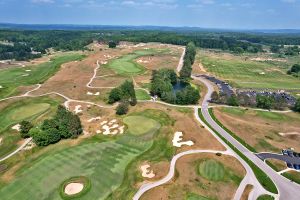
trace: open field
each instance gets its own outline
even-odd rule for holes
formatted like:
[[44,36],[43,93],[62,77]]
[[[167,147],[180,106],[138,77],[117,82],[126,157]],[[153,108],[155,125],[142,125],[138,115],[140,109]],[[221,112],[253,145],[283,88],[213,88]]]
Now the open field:
[[42,120],[42,118],[51,116],[55,112],[57,105],[61,103],[58,99],[51,98],[47,97],[43,97],[39,98],[35,98],[25,99],[13,102],[8,104],[1,110],[0,117],[0,136],[2,140],[0,147],[0,158],[17,148],[18,142],[22,140],[19,133],[15,130],[12,130],[11,127],[12,126],[19,123],[23,120],[28,120],[34,122],[32,123],[37,123]]
[[220,53],[205,51],[200,51],[200,58],[203,65],[205,69],[208,72],[213,74],[220,78],[229,82],[234,86],[238,88],[255,88],[262,89],[266,88],[273,89],[283,89],[300,90],[300,79],[292,76],[287,75],[286,73],[290,66],[286,63],[278,62],[262,62],[249,59],[249,57],[245,56],[238,56],[227,53]]
[[[160,199],[162,200],[169,199],[167,200],[198,199],[204,200],[209,199],[232,199],[239,184],[245,174],[245,171],[239,162],[233,158],[225,155],[219,156],[212,154],[197,154],[185,156],[179,159],[176,165],[176,170],[177,172],[175,178],[167,184],[160,186],[149,191],[142,196],[141,200]],[[213,171],[217,172],[216,174],[212,173]],[[199,168],[201,172],[199,174]]]
[[282,149],[289,148],[293,147],[296,151],[300,151],[300,146],[298,142],[300,135],[296,134],[289,134],[292,133],[300,133],[300,124],[299,126],[300,115],[297,113],[273,113],[265,111],[259,111],[249,110],[237,108],[215,108],[213,110],[216,117],[223,125],[234,133],[252,147],[258,152],[272,152],[279,153]]
[[38,65],[31,66],[27,66],[23,68],[12,68],[0,70],[0,84],[3,88],[0,89],[0,99],[11,95],[17,92],[16,89],[20,86],[26,86],[41,83],[45,81],[50,77],[54,75],[59,69],[61,65],[68,62],[82,59],[84,56],[80,54],[74,53],[65,54],[60,56],[53,57],[50,62],[46,62]]
[[298,171],[288,171],[290,172],[286,172],[282,174],[284,176],[294,182],[300,184],[300,172]]

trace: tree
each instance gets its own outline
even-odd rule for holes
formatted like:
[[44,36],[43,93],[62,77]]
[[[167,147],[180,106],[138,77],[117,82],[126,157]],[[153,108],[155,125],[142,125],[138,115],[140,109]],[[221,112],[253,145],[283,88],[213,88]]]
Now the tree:
[[32,123],[31,123],[27,121],[22,121],[20,124],[20,133],[22,138],[26,138],[30,137],[29,131],[31,131],[29,130],[33,128],[33,127]]
[[298,98],[296,102],[294,107],[294,111],[299,112],[300,112],[300,98]]
[[108,103],[111,104],[115,103],[116,102],[121,100],[122,96],[122,90],[121,92],[120,88],[115,88],[113,89],[112,89],[109,95],[108,99]]
[[288,74],[298,74],[300,71],[300,64],[294,64],[288,72]]
[[29,132],[30,136],[32,137],[34,142],[39,146],[46,146],[50,144],[48,136],[48,134],[44,131],[38,128],[32,128]]
[[265,96],[261,95],[257,95],[256,99],[257,107],[260,108],[267,109],[271,109],[273,105],[274,101],[274,97]]
[[117,43],[113,41],[109,41],[108,45],[110,49],[111,48],[116,48],[117,44]]
[[120,102],[121,103],[117,106],[116,110],[116,114],[119,115],[123,115],[127,114],[127,113],[129,109],[128,106],[129,108],[129,103],[127,101],[124,101]]
[[227,100],[227,104],[231,106],[239,106],[239,102],[237,96],[235,95],[231,95]]
[[196,53],[196,48],[194,43],[190,41],[186,47],[186,51],[185,53],[183,66],[180,72],[179,71],[180,77],[183,81],[187,81],[190,78],[192,70],[192,65],[194,64]]
[[279,53],[280,51],[280,46],[276,45],[272,45],[270,49],[271,52],[274,53]]

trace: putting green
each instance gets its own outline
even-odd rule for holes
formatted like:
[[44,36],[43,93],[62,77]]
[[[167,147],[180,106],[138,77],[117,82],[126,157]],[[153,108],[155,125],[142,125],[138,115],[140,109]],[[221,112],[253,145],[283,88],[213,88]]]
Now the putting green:
[[146,117],[140,116],[130,116],[125,118],[124,117],[123,121],[128,127],[128,132],[134,135],[143,135],[150,132],[154,132],[160,128],[160,124],[156,121],[152,119]]
[[221,163],[215,160],[212,159],[209,159],[201,161],[198,167],[198,171],[201,176],[206,179],[213,181],[221,181],[224,179],[225,173],[224,165]]
[[160,51],[162,50],[152,49],[148,49],[146,50],[141,50],[135,51],[132,53],[128,54],[116,59],[111,60],[105,67],[112,69],[117,73],[123,75],[134,75],[143,73],[145,70],[145,68],[141,65],[136,62],[135,63],[135,59],[139,58],[139,57],[157,54],[159,53],[163,53],[169,50]]

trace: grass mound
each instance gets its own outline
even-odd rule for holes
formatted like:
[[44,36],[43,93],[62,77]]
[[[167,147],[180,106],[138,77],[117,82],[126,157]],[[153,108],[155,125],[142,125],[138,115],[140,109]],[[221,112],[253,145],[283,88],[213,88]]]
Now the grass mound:
[[211,159],[206,159],[208,160],[204,160],[199,164],[198,169],[199,174],[206,179],[213,181],[220,181],[224,179],[225,175],[225,169],[223,164],[215,160]]
[[160,124],[156,121],[152,119],[146,117],[140,116],[131,116],[124,118],[123,121],[128,127],[128,132],[134,135],[143,135],[147,133],[155,132],[156,131],[160,128]]
[[[60,191],[59,189],[60,195],[64,200],[75,199],[79,198],[85,195],[91,188],[91,183],[89,179],[83,176],[80,176],[76,177],[72,177],[63,182],[60,186]],[[65,189],[68,184],[70,184],[71,183],[79,183],[83,184],[84,188],[79,193],[72,195],[68,195],[65,193]]]

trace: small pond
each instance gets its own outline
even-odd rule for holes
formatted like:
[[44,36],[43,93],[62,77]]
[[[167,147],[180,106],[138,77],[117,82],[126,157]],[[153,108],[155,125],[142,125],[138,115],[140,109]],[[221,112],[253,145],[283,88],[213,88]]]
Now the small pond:
[[185,88],[189,85],[189,83],[178,81],[177,83],[173,85],[173,92],[176,93],[176,92],[181,90]]

